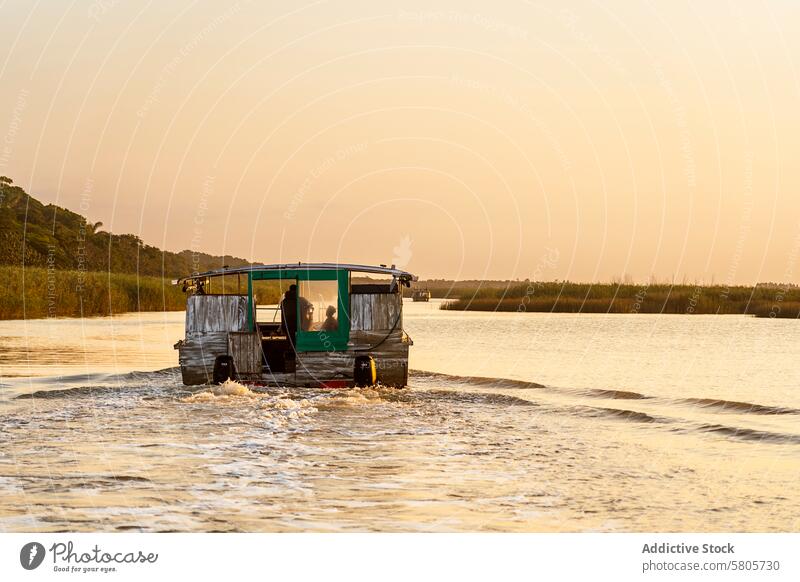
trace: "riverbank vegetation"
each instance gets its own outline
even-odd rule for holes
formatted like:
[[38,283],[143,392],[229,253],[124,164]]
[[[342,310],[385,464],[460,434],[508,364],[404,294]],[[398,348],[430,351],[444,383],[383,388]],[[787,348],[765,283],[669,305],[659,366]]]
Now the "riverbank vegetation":
[[[114,234],[104,231],[100,222],[92,222],[84,216],[52,204],[44,204],[14,184],[10,178],[0,175],[0,319],[109,315],[132,311],[179,310],[185,308],[185,296],[181,289],[170,284],[171,279],[197,272],[249,264],[244,259],[228,256],[216,256],[188,250],[177,252],[164,251],[144,243],[138,236],[131,234]],[[80,208],[89,208],[91,198],[88,193]]]
[[[190,250],[171,252],[146,244],[135,234],[113,234],[104,230],[102,222],[92,222],[84,216],[52,204],[44,204],[14,184],[10,178],[0,175],[0,265],[52,268],[69,271],[71,270],[137,274],[143,276],[173,278],[220,268],[226,265],[232,267],[248,265],[246,260],[230,256],[216,256]],[[87,193],[81,207],[90,208],[91,197]]]
[[502,286],[489,286],[458,290],[450,295],[456,299],[442,304],[441,309],[456,310],[518,312],[609,313],[716,314],[734,314],[776,318],[800,318],[800,288],[794,285],[764,284],[753,287],[704,286],[680,285],[589,284],[565,282],[526,282],[509,282]]
[[31,267],[26,268],[5,266],[0,266],[0,319],[25,319],[55,317],[101,316],[137,311],[181,310],[185,308],[185,296],[179,287],[171,285],[169,280],[158,277],[139,277],[135,275],[103,272],[87,272]]

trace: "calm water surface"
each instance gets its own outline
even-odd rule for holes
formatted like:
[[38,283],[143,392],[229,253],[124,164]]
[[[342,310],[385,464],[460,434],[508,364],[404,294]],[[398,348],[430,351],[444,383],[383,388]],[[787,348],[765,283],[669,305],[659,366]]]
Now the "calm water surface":
[[0,531],[639,531],[798,531],[800,527],[800,323],[728,316],[686,316],[457,313],[438,310],[434,303],[406,303],[405,327],[414,341],[410,389],[296,390],[271,389],[255,392],[236,384],[190,391],[181,384],[173,343],[183,335],[183,313],[132,314],[113,318],[0,321]]

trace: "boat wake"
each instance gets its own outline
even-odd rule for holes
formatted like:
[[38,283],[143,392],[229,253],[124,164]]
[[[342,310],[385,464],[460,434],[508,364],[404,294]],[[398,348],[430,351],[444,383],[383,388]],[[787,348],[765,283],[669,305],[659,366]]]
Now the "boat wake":
[[553,392],[586,396],[596,398],[620,400],[650,400],[654,402],[668,403],[714,409],[723,412],[763,415],[800,415],[800,409],[765,405],[755,403],[705,398],[671,398],[657,397],[631,391],[600,389],[575,389],[550,387],[532,382],[510,379],[450,375],[423,371],[411,371],[411,377],[422,382],[441,381],[478,388],[487,387],[498,389],[542,389]]
[[537,389],[548,388],[544,385],[533,382],[521,380],[502,378],[451,375],[442,373],[418,370],[410,370],[409,374],[411,379],[419,381],[434,382],[438,380],[450,383],[458,382],[477,387],[507,388],[522,389]]
[[[678,398],[658,397],[627,390],[558,388],[515,379],[462,376],[424,371],[411,371],[412,386],[426,387],[436,385],[427,392],[445,398],[455,398],[483,404],[534,406],[541,412],[591,418],[622,421],[664,428],[674,433],[708,434],[750,442],[786,444],[800,444],[800,435],[790,431],[764,429],[727,423],[699,420],[693,417],[722,414],[737,418],[747,425],[747,418],[770,417],[778,418],[794,415],[800,416],[800,409],[729,400],[696,397]],[[580,399],[625,400],[643,406],[645,410],[616,407],[596,406]],[[534,400],[531,393],[526,391],[536,389],[542,395]],[[524,396],[512,395],[515,390],[525,390]],[[487,390],[502,390],[501,395]],[[441,390],[445,386],[451,390]]]
[[[462,376],[425,371],[411,371],[409,389],[397,389],[378,385],[370,388],[318,389],[256,388],[234,381],[190,389],[182,385],[178,367],[158,371],[84,375],[69,377],[37,378],[30,384],[37,389],[12,396],[13,400],[91,399],[93,406],[129,405],[131,396],[145,401],[168,400],[191,406],[245,406],[277,428],[309,419],[317,413],[345,407],[381,406],[433,406],[439,413],[448,414],[448,406],[491,406],[506,409],[522,407],[546,414],[565,415],[578,418],[626,422],[667,430],[673,433],[710,435],[749,442],[800,444],[800,436],[785,423],[800,415],[800,409],[747,402],[699,397],[667,398],[626,390],[560,388],[517,379]],[[592,403],[599,400],[625,402],[625,406],[606,406]],[[11,381],[11,391],[18,390],[21,383]],[[720,421],[724,414],[732,422]],[[758,419],[775,423],[759,424]]]

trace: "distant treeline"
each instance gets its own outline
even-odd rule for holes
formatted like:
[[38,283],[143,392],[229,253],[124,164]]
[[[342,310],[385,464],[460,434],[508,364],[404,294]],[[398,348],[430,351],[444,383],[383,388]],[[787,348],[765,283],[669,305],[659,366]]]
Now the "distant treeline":
[[144,243],[139,237],[132,234],[112,234],[103,230],[100,222],[92,223],[84,216],[52,204],[44,205],[4,176],[0,176],[0,265],[45,267],[67,270],[125,273],[171,278],[188,275],[194,272],[220,268],[224,265],[243,266],[249,263],[243,259],[229,256],[215,256],[186,250],[176,253],[162,250]]
[[800,290],[797,286],[772,284],[753,287],[702,286],[680,285],[587,284],[566,282],[508,282],[497,287],[488,283],[449,294],[456,300],[442,304],[441,309],[458,310],[520,312],[617,313],[714,314],[734,314],[778,318],[800,318]]
[[187,250],[177,253],[162,250],[146,244],[137,236],[130,234],[118,235],[103,231],[101,222],[91,223],[82,215],[51,204],[45,206],[3,175],[0,179],[0,319],[109,315],[132,311],[178,310],[185,307],[185,296],[180,288],[170,285],[170,279],[200,271],[216,269],[224,265],[239,266],[249,264],[245,260],[228,256],[214,256]]
[[27,268],[0,266],[0,319],[21,319],[110,315],[134,311],[180,310],[185,308],[185,295],[179,287],[171,285],[169,280],[157,277],[139,277],[135,275],[94,272],[69,271],[35,267]]

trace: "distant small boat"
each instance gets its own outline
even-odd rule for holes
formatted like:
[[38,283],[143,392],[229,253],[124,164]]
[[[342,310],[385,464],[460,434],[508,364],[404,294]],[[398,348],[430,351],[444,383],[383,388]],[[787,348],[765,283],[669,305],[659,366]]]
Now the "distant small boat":
[[[176,343],[184,385],[195,385],[234,379],[246,383],[261,385],[328,387],[368,386],[378,383],[388,386],[402,387],[408,384],[408,354],[412,341],[403,329],[401,285],[408,287],[417,277],[393,267],[324,263],[288,264],[258,265],[199,273],[174,281],[188,293],[185,338]],[[258,305],[253,283],[269,282],[285,293],[279,305]],[[351,280],[351,273],[377,274],[392,278],[386,283],[356,283]]]
[[426,288],[422,289],[417,289],[413,291],[412,296],[412,300],[415,302],[426,302],[430,301],[431,297],[431,292]]

